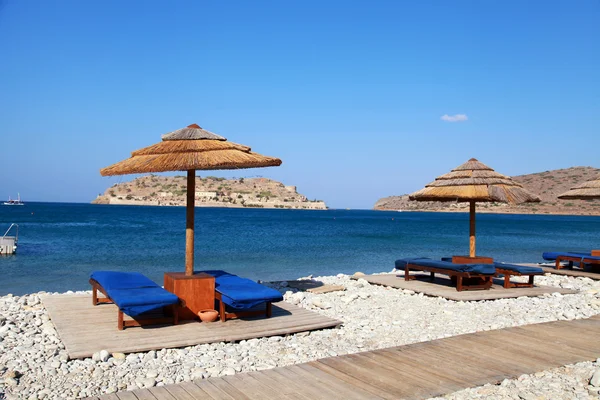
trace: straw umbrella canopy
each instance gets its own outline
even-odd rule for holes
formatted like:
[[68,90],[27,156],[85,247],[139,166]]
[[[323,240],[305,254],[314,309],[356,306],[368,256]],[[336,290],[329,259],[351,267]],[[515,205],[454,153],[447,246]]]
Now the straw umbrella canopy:
[[568,191],[558,196],[559,199],[578,199],[585,200],[600,199],[600,176],[593,180],[588,181],[573,187]]
[[475,222],[475,202],[501,202],[513,204],[528,202],[539,202],[540,198],[524,189],[521,185],[507,176],[500,174],[476,159],[472,158],[465,163],[457,167],[450,172],[438,177],[424,188],[409,195],[409,200],[424,201],[446,201],[469,202],[470,206],[470,257],[476,257]]
[[203,129],[195,123],[184,128],[162,135],[162,141],[158,143],[133,152],[130,158],[104,168],[100,172],[102,176],[107,176],[174,171],[187,171],[186,232],[186,257],[185,274],[191,276],[194,272],[194,218],[195,196],[195,170],[242,169],[275,166],[281,165],[281,159],[265,156],[252,152],[249,147],[228,141],[223,137]]

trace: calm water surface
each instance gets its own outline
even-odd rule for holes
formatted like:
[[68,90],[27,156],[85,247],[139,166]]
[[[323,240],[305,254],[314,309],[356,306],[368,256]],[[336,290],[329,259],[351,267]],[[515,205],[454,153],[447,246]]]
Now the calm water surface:
[[[468,253],[468,214],[438,213],[389,212],[363,210],[333,210],[323,211],[196,208],[196,269],[221,269],[253,279],[273,280],[342,273],[391,271],[396,258],[412,256],[438,257]],[[100,269],[142,272],[161,284],[164,271],[184,271],[185,227],[185,209],[181,207],[119,206],[55,203],[29,203],[22,207],[0,206],[0,235],[14,222],[19,224],[19,247],[17,255],[0,257],[0,295],[29,293],[39,291],[60,291],[88,289],[89,272]],[[477,219],[477,253],[508,262],[541,262],[542,251],[561,250],[582,251],[600,247],[600,217],[529,215],[504,215],[478,214]]]

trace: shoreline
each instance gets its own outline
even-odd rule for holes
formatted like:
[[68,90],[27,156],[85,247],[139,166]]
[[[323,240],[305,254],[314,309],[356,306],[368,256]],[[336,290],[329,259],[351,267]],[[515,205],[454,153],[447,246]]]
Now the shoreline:
[[[538,213],[534,212],[526,213],[522,212],[504,211],[480,209],[475,210],[477,214],[484,214],[507,215],[523,215],[556,216],[583,216],[600,217],[600,212],[596,214],[567,213]],[[452,209],[430,210],[420,210],[414,209],[406,210],[384,209],[377,209],[373,208],[372,211],[395,212],[410,212],[433,213],[462,213],[466,214],[470,213],[468,209]]]
[[[327,284],[342,285],[346,290],[321,294],[299,291],[290,287],[286,282],[263,282],[284,294],[284,300],[343,322],[340,328],[307,332],[285,336],[245,340],[235,343],[219,343],[128,354],[99,354],[83,360],[70,360],[40,299],[43,295],[84,294],[89,295],[90,291],[55,293],[40,292],[21,296],[0,296],[0,350],[0,359],[2,382],[0,390],[8,398],[76,398],[168,384],[302,363],[321,358],[433,340],[445,337],[541,322],[586,318],[600,313],[600,281],[547,274],[539,277],[539,284],[581,290],[576,294],[562,295],[558,294],[479,302],[457,302],[435,297],[429,297],[407,290],[371,285],[363,279],[353,280],[349,274],[311,278]],[[453,394],[452,399],[467,399],[470,395]]]

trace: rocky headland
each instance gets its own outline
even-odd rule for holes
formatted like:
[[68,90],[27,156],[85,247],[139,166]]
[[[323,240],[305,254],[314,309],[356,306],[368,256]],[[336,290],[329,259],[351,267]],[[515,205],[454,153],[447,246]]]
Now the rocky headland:
[[[561,169],[511,177],[529,191],[541,197],[541,203],[528,203],[517,205],[511,205],[500,203],[477,203],[477,212],[517,214],[553,214],[576,215],[600,215],[600,200],[560,200],[557,196],[565,192],[574,186],[595,178],[600,174],[600,169],[589,167],[574,167],[566,169]],[[379,199],[374,206],[375,210],[429,211],[438,212],[469,212],[469,203],[445,202],[422,202],[409,200],[408,194],[397,196],[392,196]]]
[[[297,192],[296,186],[287,186],[280,182],[266,178],[246,178],[228,179],[210,176],[204,177],[196,176],[195,203],[196,207],[233,207],[303,209],[322,210],[327,209],[325,202],[320,200],[310,200],[305,196]],[[171,177],[167,176],[147,175],[130,181],[116,184],[106,190],[104,194],[98,196],[92,203],[97,204],[182,206],[186,205],[186,177],[182,176]]]

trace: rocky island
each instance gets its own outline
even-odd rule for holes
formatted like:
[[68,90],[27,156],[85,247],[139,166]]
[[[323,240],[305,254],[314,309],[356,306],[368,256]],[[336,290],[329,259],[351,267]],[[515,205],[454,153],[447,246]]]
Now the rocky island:
[[[523,214],[553,214],[576,215],[600,215],[600,200],[560,200],[557,196],[579,184],[596,178],[600,173],[600,169],[589,167],[574,167],[566,169],[561,169],[511,177],[517,182],[522,184],[524,188],[540,197],[542,202],[536,203],[528,203],[517,205],[511,205],[500,203],[477,203],[477,212]],[[445,202],[421,202],[409,200],[408,194],[398,196],[390,196],[378,200],[374,206],[375,210],[429,211],[440,212],[469,212],[469,203]]]
[[[210,176],[204,177],[196,176],[196,183],[195,198],[197,207],[231,207],[272,208],[327,210],[326,202],[319,200],[308,200],[306,196],[299,194],[295,186],[287,186],[280,182],[266,178],[240,178],[228,179]],[[167,176],[147,175],[130,181],[115,184],[94,200],[92,204],[147,205],[182,206],[186,205],[186,176]]]

